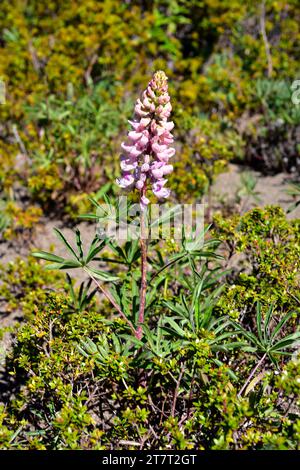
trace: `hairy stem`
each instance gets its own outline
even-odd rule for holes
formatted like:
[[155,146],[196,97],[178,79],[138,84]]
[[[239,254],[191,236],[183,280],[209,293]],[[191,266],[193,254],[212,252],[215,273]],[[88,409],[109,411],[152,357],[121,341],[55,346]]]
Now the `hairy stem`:
[[146,278],[147,274],[147,243],[145,221],[145,215],[143,211],[141,213],[141,217],[140,221],[141,225],[140,241],[141,251],[141,276],[140,299],[140,304],[138,320],[138,325],[136,333],[137,338],[140,339],[142,338],[143,334],[142,326],[144,322],[144,317],[146,298],[147,282]]

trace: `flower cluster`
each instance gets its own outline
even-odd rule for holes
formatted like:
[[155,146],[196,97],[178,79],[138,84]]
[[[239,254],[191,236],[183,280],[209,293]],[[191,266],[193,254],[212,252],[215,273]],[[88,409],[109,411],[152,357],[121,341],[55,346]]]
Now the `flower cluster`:
[[150,202],[146,195],[149,184],[155,196],[160,199],[168,197],[170,192],[165,186],[167,181],[166,176],[172,172],[173,166],[169,164],[169,160],[175,153],[175,149],[169,146],[173,143],[173,137],[171,131],[174,126],[173,122],[168,120],[172,109],[168,92],[167,77],[164,72],[158,71],[154,75],[147,88],[143,93],[141,99],[138,99],[135,106],[135,113],[134,120],[128,122],[132,125],[132,130],[128,132],[128,141],[122,144],[123,152],[121,156],[120,163],[122,175],[117,181],[121,188],[131,189],[135,188],[139,190],[141,195],[140,202],[143,210]]

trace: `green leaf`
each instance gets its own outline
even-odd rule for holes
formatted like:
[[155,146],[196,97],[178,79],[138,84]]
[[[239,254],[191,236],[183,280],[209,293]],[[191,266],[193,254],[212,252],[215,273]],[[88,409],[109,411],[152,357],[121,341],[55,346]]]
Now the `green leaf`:
[[76,253],[72,247],[66,239],[62,232],[59,229],[55,228],[54,229],[55,233],[56,233],[58,238],[62,241],[65,246],[74,257],[79,261],[79,259]]
[[273,313],[274,309],[274,305],[271,305],[268,310],[267,313],[264,325],[264,336],[265,342],[266,344],[269,335],[269,331],[270,323]]
[[87,264],[94,259],[99,252],[104,248],[107,242],[108,241],[104,240],[100,241],[98,237],[96,236],[93,241],[89,249],[89,251],[86,257],[86,264]]
[[64,258],[60,257],[48,252],[40,251],[36,251],[31,253],[35,258],[44,259],[42,260],[50,261],[58,263],[64,262]]
[[[186,332],[181,328],[179,326],[172,318],[166,318],[164,321],[164,323],[169,323],[170,327],[171,325],[172,330],[174,330],[180,337],[185,338],[186,336]],[[165,329],[165,326],[161,327],[164,329]],[[169,330],[170,332],[170,329]]]
[[85,270],[91,275],[97,279],[98,279],[105,282],[112,281],[118,281],[119,279],[118,277],[114,276],[111,275],[104,271],[103,271],[89,267],[86,267]]
[[283,327],[289,320],[292,316],[294,312],[289,312],[282,318],[273,330],[272,334],[271,335],[271,340],[274,340],[275,338],[279,333],[282,329]]
[[262,327],[261,329],[262,323],[262,316],[261,305],[258,301],[257,305],[256,309],[257,309],[256,321],[258,333],[259,338],[262,343],[264,342],[262,332]]
[[74,269],[82,267],[81,263],[79,261],[67,260],[62,261],[64,262],[59,263],[55,263],[47,265],[45,267],[46,270],[55,270]]
[[70,294],[72,299],[75,304],[76,301],[76,297],[75,292],[73,287],[73,283],[71,278],[69,274],[68,273],[66,274],[68,285],[69,283]]
[[285,337],[281,340],[279,341],[270,348],[271,353],[272,352],[276,352],[277,349],[284,349],[288,347],[292,347],[297,345],[296,344],[300,341],[300,332],[295,332]]
[[81,236],[79,228],[78,230],[77,228],[75,232],[76,236],[76,243],[78,248],[79,254],[79,258],[82,262],[83,258],[83,252]]

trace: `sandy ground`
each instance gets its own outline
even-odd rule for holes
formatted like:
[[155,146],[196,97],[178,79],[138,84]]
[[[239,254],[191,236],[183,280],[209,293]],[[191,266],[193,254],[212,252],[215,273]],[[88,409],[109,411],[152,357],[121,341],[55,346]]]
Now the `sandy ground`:
[[[53,230],[54,227],[61,229],[68,240],[72,241],[74,238],[74,231],[70,228],[64,226],[60,220],[42,220],[38,226],[31,246],[20,247],[17,253],[14,244],[4,243],[0,243],[0,263],[5,264],[13,259],[18,255],[23,257],[28,255],[32,249],[38,249],[48,251],[51,247],[55,247],[55,253],[62,256],[67,255],[62,244],[57,238]],[[283,207],[284,211],[288,209],[292,202],[291,197],[286,194],[286,191],[293,178],[289,175],[281,173],[274,176],[263,176],[257,172],[251,171],[257,180],[257,184],[255,190],[258,194],[260,201],[256,202],[251,198],[242,202],[242,211],[244,212],[255,206],[263,206],[271,204],[277,204]],[[236,194],[241,185],[241,173],[246,170],[242,166],[231,164],[227,172],[219,175],[216,180],[212,188],[212,196],[213,208],[221,207],[224,203],[230,205],[236,204],[235,199]],[[85,245],[91,242],[96,231],[96,224],[92,223],[88,223],[80,221],[76,226],[80,229],[82,236]],[[300,206],[286,217],[289,218],[300,218]]]
[[[272,176],[264,176],[257,172],[251,170],[252,175],[256,178],[257,182],[255,189],[258,194],[260,201],[256,202],[250,199],[245,205],[243,209],[243,212],[255,206],[276,205],[280,205],[285,211],[289,208],[292,202],[291,197],[286,194],[289,184],[293,182],[293,176],[282,173]],[[214,201],[223,200],[232,203],[234,202],[235,195],[241,185],[241,173],[246,169],[242,166],[231,164],[229,167],[228,172],[218,175],[215,183],[212,188]],[[300,218],[300,205],[298,208],[287,215],[288,219]]]

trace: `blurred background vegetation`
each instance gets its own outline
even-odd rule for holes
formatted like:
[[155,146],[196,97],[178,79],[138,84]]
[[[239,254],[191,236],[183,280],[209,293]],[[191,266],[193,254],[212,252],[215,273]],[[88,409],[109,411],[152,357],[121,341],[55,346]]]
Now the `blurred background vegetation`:
[[86,205],[86,195],[96,191],[107,182],[113,182],[118,173],[119,148],[132,110],[132,101],[145,85],[154,70],[163,69],[169,75],[178,150],[171,184],[174,196],[182,202],[201,198],[208,190],[217,174],[225,170],[229,161],[239,161],[269,173],[281,171],[299,172],[300,108],[291,104],[291,83],[299,76],[300,36],[300,6],[297,0],[240,1],[236,0],[153,0],[149,1],[87,0],[46,1],[28,0],[2,0],[0,16],[0,76],[6,85],[6,104],[0,105],[0,198],[6,214],[1,216],[3,227],[12,221],[16,224],[31,225],[43,214],[59,213],[74,216]]

